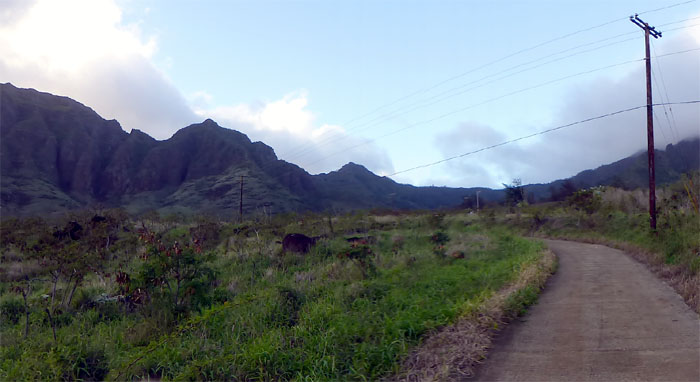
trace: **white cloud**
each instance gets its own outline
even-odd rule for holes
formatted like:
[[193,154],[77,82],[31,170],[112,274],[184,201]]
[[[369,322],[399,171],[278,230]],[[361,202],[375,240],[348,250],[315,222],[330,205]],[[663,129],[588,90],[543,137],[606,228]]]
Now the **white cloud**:
[[157,48],[157,39],[153,36],[143,36],[137,24],[127,25],[122,22],[122,12],[113,0],[77,0],[61,1],[41,0],[33,2],[13,2],[0,13],[1,19],[13,21],[0,24],[0,82],[10,82],[19,87],[29,87],[73,98],[90,106],[105,118],[117,118],[125,129],[138,128],[160,139],[166,138],[179,128],[196,121],[196,116],[173,84],[152,64],[151,59]]
[[157,36],[145,36],[137,24],[124,24],[121,10],[114,0],[69,0],[65,1],[39,0],[30,2],[14,1],[3,2],[0,19],[0,82],[10,82],[19,87],[29,87],[55,94],[68,96],[91,107],[105,118],[118,120],[126,130],[137,128],[159,139],[165,139],[184,126],[211,117],[224,125],[247,133],[252,137],[274,147],[281,157],[296,162],[311,172],[331,171],[349,161],[361,162],[375,171],[390,172],[394,169],[386,154],[373,145],[364,146],[359,150],[316,161],[334,153],[339,146],[323,144],[330,137],[338,138],[345,145],[355,145],[365,142],[361,139],[349,137],[340,126],[317,124],[313,113],[308,110],[308,97],[305,91],[295,92],[273,102],[212,107],[213,97],[203,89],[185,97],[153,62],[157,46]]
[[[312,173],[316,173],[332,171],[351,161],[361,164],[376,173],[385,174],[393,172],[393,166],[386,152],[363,138],[351,137],[341,126],[326,124],[318,124],[314,115],[308,108],[308,95],[306,91],[297,91],[274,101],[196,109],[201,118],[212,118],[224,126],[244,132],[254,140],[260,140],[273,147],[280,158],[297,164]],[[360,146],[356,149],[344,152],[348,147]]]
[[[646,149],[646,109],[641,109],[585,123],[455,160],[441,166],[446,175],[436,180],[451,185],[498,187],[514,178],[522,178],[524,183],[541,183],[572,176],[583,170],[613,162]],[[642,61],[636,68],[621,78],[613,79],[602,77],[573,86],[550,126],[532,126],[529,130],[533,132],[645,104],[646,96],[644,65]],[[664,37],[665,42],[657,41],[656,52],[658,59],[651,58],[656,79],[653,84],[654,103],[664,101],[677,102],[700,99],[700,55],[698,51],[661,57],[665,54],[699,48],[700,43],[692,32]],[[700,104],[676,105],[666,109],[655,107],[655,141],[657,149],[663,149],[667,144],[700,135]],[[446,157],[497,144],[516,137],[507,136],[495,127],[464,122],[451,131],[436,137],[435,146]]]

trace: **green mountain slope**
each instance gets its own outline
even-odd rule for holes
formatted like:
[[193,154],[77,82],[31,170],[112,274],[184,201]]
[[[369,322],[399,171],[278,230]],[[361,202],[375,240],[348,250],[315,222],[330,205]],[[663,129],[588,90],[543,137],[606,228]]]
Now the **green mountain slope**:
[[[454,207],[474,202],[477,190],[483,203],[502,201],[504,191],[478,188],[418,187],[397,183],[388,178],[377,176],[362,166],[352,162],[329,174],[311,175],[298,166],[278,159],[272,148],[261,142],[252,142],[245,134],[221,127],[210,119],[181,129],[167,140],[159,141],[138,130],[125,133],[117,121],[106,121],[88,107],[68,98],[15,87],[9,84],[0,84],[0,209],[2,216],[48,214],[94,205],[121,206],[134,214],[154,209],[164,212],[205,213],[228,217],[238,216],[241,182],[243,182],[243,208],[246,215],[312,210],[346,210],[383,207],[406,209],[428,209]],[[646,186],[646,159],[640,154],[594,170],[584,171],[571,179],[579,187],[607,184],[630,188]],[[700,140],[696,139],[670,146],[657,153],[657,178],[660,183],[675,181],[683,172],[700,168]],[[529,193],[541,200],[549,198],[552,190],[565,183],[561,180],[550,184],[525,186]]]

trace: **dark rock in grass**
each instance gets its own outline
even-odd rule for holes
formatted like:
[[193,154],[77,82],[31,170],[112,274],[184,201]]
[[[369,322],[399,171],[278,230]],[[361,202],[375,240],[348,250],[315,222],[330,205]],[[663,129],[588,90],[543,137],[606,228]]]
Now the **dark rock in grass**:
[[305,235],[297,233],[292,233],[285,236],[282,242],[282,248],[283,252],[287,252],[308,253],[311,247],[315,244],[319,237],[309,237]]
[[455,259],[461,259],[465,258],[465,253],[462,251],[455,251],[451,253],[450,256]]
[[344,239],[349,243],[359,245],[373,244],[376,243],[376,238],[373,236],[367,236],[363,237],[353,236],[354,237],[349,237]]

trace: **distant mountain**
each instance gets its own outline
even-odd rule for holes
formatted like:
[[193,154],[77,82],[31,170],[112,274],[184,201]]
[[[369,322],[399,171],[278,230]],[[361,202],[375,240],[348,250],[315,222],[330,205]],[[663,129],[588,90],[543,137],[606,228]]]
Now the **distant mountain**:
[[[350,163],[337,171],[326,174],[311,175],[296,165],[278,159],[271,147],[259,142],[252,142],[245,134],[220,127],[210,119],[181,129],[168,140],[158,141],[137,129],[127,134],[115,120],[106,121],[91,109],[71,99],[29,89],[19,89],[10,84],[0,84],[0,209],[3,215],[25,215],[53,213],[98,204],[109,206],[122,206],[135,213],[156,209],[167,212],[196,212],[235,216],[238,211],[242,178],[244,213],[337,209],[341,210],[378,207],[406,208],[415,209],[458,206],[473,190],[454,188],[421,187],[399,184],[388,178],[375,175],[362,166]],[[501,192],[489,190],[480,196],[486,200],[498,200]]]
[[[93,205],[120,206],[135,214],[154,209],[162,212],[205,213],[227,217],[238,216],[241,182],[243,186],[243,205],[245,214],[333,210],[338,211],[369,208],[428,209],[473,205],[477,190],[482,203],[497,202],[503,200],[503,191],[480,188],[417,187],[397,183],[386,177],[380,177],[358,164],[348,163],[339,170],[325,174],[311,175],[298,166],[278,159],[272,148],[261,142],[251,142],[247,136],[234,130],[223,128],[210,119],[183,128],[167,140],[159,141],[138,130],[126,134],[116,120],[106,121],[91,109],[69,98],[0,83],[0,212],[2,216],[50,214]],[[580,188],[603,183],[636,188],[645,185],[646,167],[639,155],[600,168],[580,173],[572,179]],[[657,178],[660,182],[676,180],[681,172],[698,168],[700,141],[696,140],[667,147],[666,152],[657,152]],[[550,186],[559,187],[564,180],[552,184],[527,186],[528,191],[539,199],[550,197]]]
[[[572,177],[545,184],[533,184],[525,187],[527,193],[534,194],[537,200],[546,200],[552,197],[552,191],[559,191],[567,181],[578,189],[587,188],[600,185],[611,186],[625,189],[648,188],[648,155],[645,151],[612,163],[601,166],[595,169],[583,171]],[[678,181],[682,174],[700,170],[700,138],[693,138],[684,140],[674,145],[669,143],[664,150],[655,150],[655,175],[657,187]]]

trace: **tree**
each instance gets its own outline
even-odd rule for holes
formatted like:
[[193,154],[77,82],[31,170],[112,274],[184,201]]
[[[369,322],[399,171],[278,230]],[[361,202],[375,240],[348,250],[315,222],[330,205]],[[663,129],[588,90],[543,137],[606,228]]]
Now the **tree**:
[[569,196],[573,195],[578,189],[571,179],[566,179],[557,190],[554,186],[550,186],[550,200],[555,201],[562,201],[566,200]]
[[505,188],[505,202],[508,207],[512,208],[518,206],[524,199],[524,190],[522,186],[522,182],[520,178],[517,178],[512,181],[511,185],[503,184]]
[[594,189],[587,189],[583,190],[580,190],[576,192],[567,199],[569,204],[577,210],[584,212],[589,215],[590,215],[599,210],[602,204],[602,199],[598,190]]

